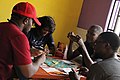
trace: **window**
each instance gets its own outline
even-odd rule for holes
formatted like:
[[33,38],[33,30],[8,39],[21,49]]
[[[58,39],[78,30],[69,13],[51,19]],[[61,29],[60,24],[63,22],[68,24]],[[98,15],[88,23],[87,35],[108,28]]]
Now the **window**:
[[113,0],[111,4],[111,5],[107,19],[104,31],[107,31],[114,32],[118,35],[120,36],[120,0]]
[[117,33],[120,37],[120,7],[119,10],[119,14],[118,14],[116,23],[115,28],[115,33]]

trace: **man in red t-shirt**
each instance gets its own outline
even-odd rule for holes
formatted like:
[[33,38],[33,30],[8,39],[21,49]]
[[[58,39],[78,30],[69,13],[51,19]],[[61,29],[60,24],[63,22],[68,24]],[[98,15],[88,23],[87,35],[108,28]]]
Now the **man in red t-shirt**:
[[41,25],[41,23],[37,20],[36,15],[36,11],[34,7],[34,6],[27,2],[21,2],[17,4],[13,7],[13,8],[10,21],[9,19],[8,21],[10,22],[4,22],[0,23],[0,80],[5,80],[9,79],[12,73],[12,69],[13,65],[19,66],[18,67],[24,76],[28,78],[32,76],[38,69],[40,64],[44,62],[46,58],[44,52],[40,52],[43,54],[37,57],[39,58],[34,62],[33,63],[31,59],[30,48],[29,43],[27,38],[23,32],[21,31],[28,32],[30,30],[33,24],[33,22],[35,22],[39,25]]

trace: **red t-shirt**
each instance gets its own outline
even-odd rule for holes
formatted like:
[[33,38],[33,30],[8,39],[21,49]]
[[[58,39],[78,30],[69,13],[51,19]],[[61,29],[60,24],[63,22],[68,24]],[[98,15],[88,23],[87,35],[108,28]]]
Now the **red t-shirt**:
[[0,80],[3,79],[5,80],[11,76],[12,68],[13,64],[16,65],[24,65],[32,63],[30,52],[30,48],[28,40],[25,34],[21,31],[20,30],[17,26],[9,22],[2,22],[4,23],[0,23]]

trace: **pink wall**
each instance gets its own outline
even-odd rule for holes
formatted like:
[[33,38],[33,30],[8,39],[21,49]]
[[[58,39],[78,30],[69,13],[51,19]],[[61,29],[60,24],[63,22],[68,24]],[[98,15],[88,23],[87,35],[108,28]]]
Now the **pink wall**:
[[78,27],[85,29],[87,29],[93,24],[97,24],[102,26],[104,30],[105,25],[109,10],[112,0],[84,0],[82,9],[79,19],[78,23]]

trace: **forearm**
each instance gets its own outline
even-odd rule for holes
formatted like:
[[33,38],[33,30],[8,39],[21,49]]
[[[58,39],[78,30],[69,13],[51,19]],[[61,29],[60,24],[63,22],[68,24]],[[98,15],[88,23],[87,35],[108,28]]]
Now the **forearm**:
[[70,33],[69,36],[71,40],[77,43],[78,43],[78,44],[82,49],[82,53],[85,63],[89,69],[90,65],[91,66],[92,63],[93,65],[93,62],[89,55],[87,50],[81,37],[81,36],[73,34],[75,33]]
[[91,64],[93,64],[94,63],[92,59],[91,59],[85,46],[83,42],[81,43],[82,42],[78,42],[79,45],[82,49],[82,53],[84,60],[85,63],[88,68],[90,68]]
[[73,52],[72,51],[72,47],[73,41],[70,41],[68,47],[67,55],[67,59],[70,60],[72,59]]
[[37,72],[38,68],[34,67],[33,63],[25,65],[21,65],[17,66],[19,67],[21,72],[26,78],[30,78],[31,77]]
[[33,76],[38,70],[40,66],[45,60],[46,59],[45,54],[43,54],[39,57],[37,58],[39,59],[35,59],[37,60],[33,62],[33,63],[25,65],[22,65],[18,66],[20,69],[23,75],[27,78],[29,78]]
[[90,57],[88,53],[83,50],[82,52],[85,64],[87,67],[87,68],[91,68],[89,67],[94,63],[92,59]]

